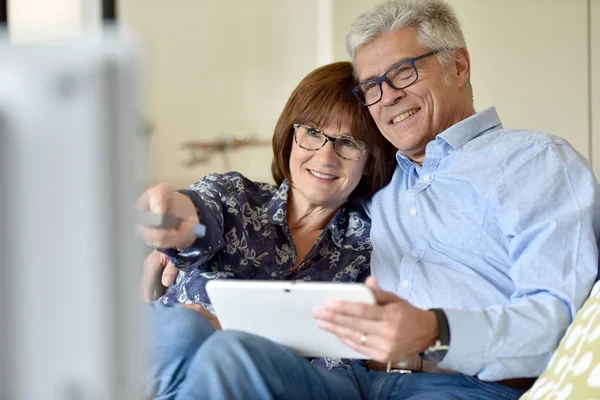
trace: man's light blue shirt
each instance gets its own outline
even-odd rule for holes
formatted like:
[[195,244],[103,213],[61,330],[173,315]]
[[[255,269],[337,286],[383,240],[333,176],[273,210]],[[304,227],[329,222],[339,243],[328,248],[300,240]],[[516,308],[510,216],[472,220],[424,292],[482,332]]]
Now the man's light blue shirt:
[[598,273],[598,241],[600,225],[600,193],[598,184],[586,160],[562,138],[534,131],[510,130],[503,128],[495,109],[491,107],[447,129],[427,145],[425,158],[421,167],[398,152],[398,166],[390,184],[373,196],[365,206],[372,219],[371,237],[373,245],[371,268],[383,289],[393,292],[421,309],[442,308],[447,315],[451,334],[450,349],[439,365],[487,380],[538,376],[543,370],[570,322],[587,296]]

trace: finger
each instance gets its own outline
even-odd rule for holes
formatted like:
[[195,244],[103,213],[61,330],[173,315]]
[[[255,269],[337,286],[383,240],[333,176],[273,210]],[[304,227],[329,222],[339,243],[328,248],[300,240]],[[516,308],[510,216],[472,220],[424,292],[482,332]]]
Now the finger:
[[366,337],[369,342],[369,346],[374,349],[381,350],[383,341],[374,331],[364,331],[357,327],[346,327],[322,321],[317,321],[317,326],[322,329],[336,335],[340,340],[344,339],[359,344],[363,345],[367,342],[362,341],[363,336]]
[[343,326],[321,320],[317,320],[317,326],[322,329],[335,335],[340,339],[344,339],[360,341],[360,337],[364,334],[348,327]]
[[171,199],[174,192],[174,188],[170,185],[164,183],[155,186],[147,190],[148,202],[148,206],[150,211],[154,213],[166,214],[169,208]]
[[166,294],[167,288],[168,287],[163,286],[163,284],[157,279],[159,279],[158,276],[155,282],[155,291],[153,300],[159,299],[160,298]]
[[398,301],[402,299],[394,294],[383,290],[379,287],[377,279],[372,276],[368,276],[365,283],[373,292],[375,296],[377,303],[382,305]]
[[154,299],[154,293],[156,285],[156,282],[158,279],[156,272],[149,269],[144,268],[142,274],[140,281],[140,295],[143,302],[151,303]]
[[365,281],[366,287],[367,285],[370,289],[375,290],[380,289],[379,287],[377,278],[373,276],[368,276]]
[[140,293],[142,300],[149,303],[154,300],[154,292],[158,284],[160,274],[163,268],[161,261],[161,256],[165,256],[157,251],[154,251],[148,255],[144,261],[141,279],[140,280]]
[[369,339],[367,336],[367,341],[364,345],[359,341],[358,343],[352,340],[348,339],[340,339],[340,341],[349,347],[358,352],[367,356],[367,357],[376,361],[384,363],[387,362],[386,355],[384,352],[382,352],[376,348],[371,347],[369,343]]
[[148,192],[146,190],[137,200],[136,204],[138,209],[142,211],[149,211],[149,206],[148,202],[149,202]]
[[366,318],[362,316],[355,316],[344,313],[333,312],[326,308],[323,310],[315,310],[313,314],[317,320],[317,325],[321,322],[333,327],[333,333],[340,334],[347,331],[364,333],[365,332],[376,332],[380,330],[380,325],[376,319]]
[[173,264],[169,261],[165,268],[163,272],[161,281],[163,286],[168,287],[172,286],[174,283],[178,275],[179,271]]
[[176,229],[167,229],[159,228],[161,229],[147,227],[143,226],[139,226],[138,229],[139,234],[145,243],[151,246],[162,248],[178,247],[179,242],[181,242],[181,236]]
[[188,220],[184,220],[179,226],[178,228],[154,228],[143,226],[137,226],[137,235],[148,245],[161,248],[176,248],[185,249],[192,246],[196,239],[195,232],[197,217],[195,221],[193,217]]
[[347,315],[365,320],[381,320],[383,315],[383,310],[381,306],[369,304],[361,302],[337,301],[330,301],[325,305],[324,309],[330,313]]

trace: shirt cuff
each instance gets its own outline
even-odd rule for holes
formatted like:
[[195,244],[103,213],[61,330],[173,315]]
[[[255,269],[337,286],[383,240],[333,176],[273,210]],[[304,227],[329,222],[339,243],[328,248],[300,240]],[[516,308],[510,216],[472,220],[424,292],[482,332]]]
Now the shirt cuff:
[[196,239],[195,243],[190,248],[183,251],[182,254],[188,254],[188,250],[190,250],[194,247],[200,247],[211,252],[215,249],[221,247],[224,243],[220,233],[222,229],[217,219],[205,206],[199,194],[192,190],[186,190],[177,191],[187,196],[188,196],[193,203],[196,209],[200,222],[206,226],[206,233],[204,237]]
[[443,309],[448,321],[450,332],[450,342],[448,351],[444,357],[437,365],[441,368],[450,369],[458,371],[466,375],[473,376],[477,375],[483,368],[485,349],[489,339],[485,333],[487,329],[480,329],[486,325],[486,313],[482,310],[471,310]]
[[166,249],[160,249],[160,251],[167,255],[176,267],[181,270],[186,271],[192,269],[205,262],[217,251],[225,245],[225,243],[220,233],[222,229],[218,224],[217,220],[204,206],[200,197],[197,193],[191,190],[179,190],[178,192],[188,196],[195,206],[199,219],[206,227],[206,235],[202,238],[197,238],[193,244],[188,248],[182,251],[178,251],[172,248]]

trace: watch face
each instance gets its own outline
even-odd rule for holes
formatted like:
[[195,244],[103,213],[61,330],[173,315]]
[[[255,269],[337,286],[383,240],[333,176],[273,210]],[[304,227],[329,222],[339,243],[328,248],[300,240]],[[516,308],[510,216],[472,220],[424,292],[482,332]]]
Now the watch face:
[[429,350],[429,349],[422,354],[422,359],[428,361],[441,361],[447,353],[447,348],[443,348],[445,349],[437,349]]
[[446,354],[448,350],[448,346],[442,344],[440,340],[437,340],[435,344],[424,351],[421,355],[422,359],[428,361],[441,361]]

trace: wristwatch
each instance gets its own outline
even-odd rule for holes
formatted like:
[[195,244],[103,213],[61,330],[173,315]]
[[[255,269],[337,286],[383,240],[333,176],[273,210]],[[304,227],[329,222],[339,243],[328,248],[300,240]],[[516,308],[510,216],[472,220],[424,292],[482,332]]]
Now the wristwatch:
[[435,313],[438,322],[439,336],[434,345],[427,348],[424,352],[420,354],[423,360],[438,362],[442,360],[448,351],[450,340],[450,333],[448,321],[445,312],[441,309],[429,309]]

